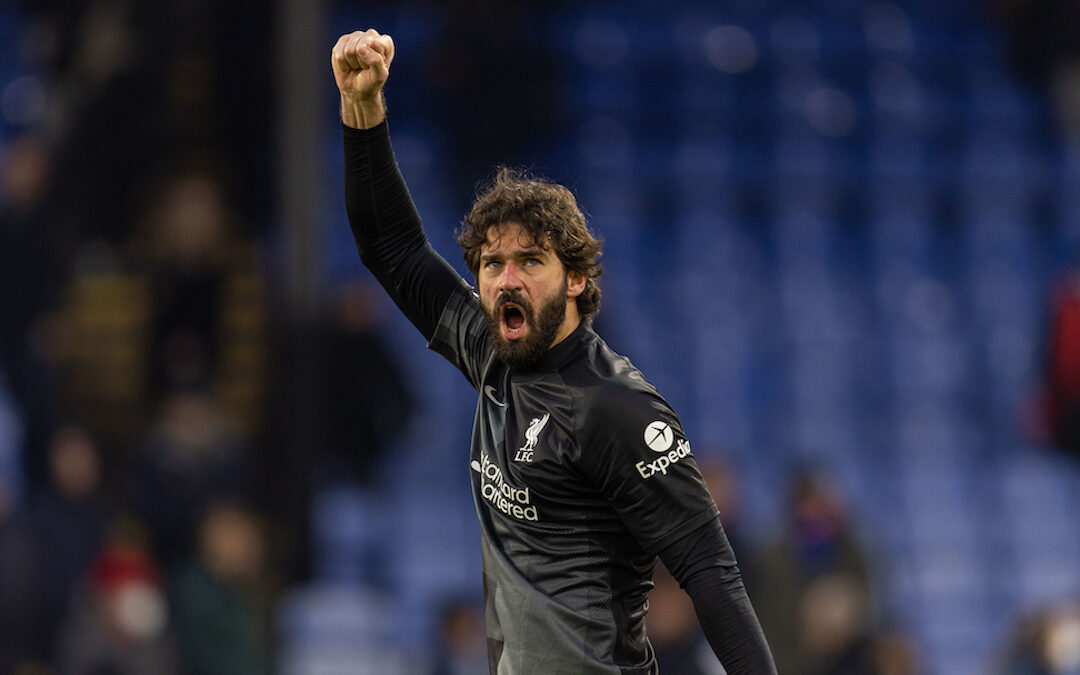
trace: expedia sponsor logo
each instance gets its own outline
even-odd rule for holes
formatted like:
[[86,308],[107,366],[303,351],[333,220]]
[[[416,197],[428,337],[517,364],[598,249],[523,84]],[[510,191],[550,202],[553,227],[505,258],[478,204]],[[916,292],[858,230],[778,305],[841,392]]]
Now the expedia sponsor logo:
[[643,479],[648,479],[658,474],[666,475],[669,468],[678,463],[682,459],[692,454],[690,445],[688,441],[684,439],[679,439],[676,444],[675,448],[660,456],[655,460],[650,462],[642,461],[638,462],[635,467]]
[[473,460],[470,467],[481,475],[481,495],[497,509],[507,515],[520,520],[539,521],[539,514],[536,506],[530,504],[530,495],[528,487],[522,488],[515,487],[506,481],[501,468],[490,460],[488,456],[483,454],[480,462]]
[[644,441],[649,448],[656,452],[665,452],[670,449],[674,439],[674,434],[670,425],[663,421],[658,420],[651,423],[645,428],[644,435]]

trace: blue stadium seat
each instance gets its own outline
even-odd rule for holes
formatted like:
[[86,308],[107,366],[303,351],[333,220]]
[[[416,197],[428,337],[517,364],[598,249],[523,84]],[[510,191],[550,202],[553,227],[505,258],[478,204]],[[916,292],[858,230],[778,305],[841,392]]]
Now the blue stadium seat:
[[388,596],[364,587],[317,584],[294,589],[279,603],[276,621],[279,634],[277,672],[287,675],[413,675],[421,672],[424,666],[423,653],[402,645],[396,636],[400,634],[395,628],[393,602]]

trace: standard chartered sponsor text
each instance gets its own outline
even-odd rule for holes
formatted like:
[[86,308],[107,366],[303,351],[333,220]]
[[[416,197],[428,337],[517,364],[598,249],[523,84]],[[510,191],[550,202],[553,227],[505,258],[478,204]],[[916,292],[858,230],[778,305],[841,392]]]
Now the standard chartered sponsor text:
[[538,521],[539,517],[537,506],[530,504],[530,495],[528,487],[518,488],[506,482],[501,468],[490,460],[487,454],[482,454],[480,464],[474,461],[471,466],[481,474],[481,495],[500,511],[519,520]]

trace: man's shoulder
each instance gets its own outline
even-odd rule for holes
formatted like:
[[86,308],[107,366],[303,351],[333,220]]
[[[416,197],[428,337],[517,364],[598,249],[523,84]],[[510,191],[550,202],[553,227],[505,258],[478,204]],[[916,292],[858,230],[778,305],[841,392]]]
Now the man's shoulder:
[[663,400],[653,385],[649,383],[641,372],[628,358],[613,351],[602,340],[598,339],[590,345],[585,356],[563,373],[563,380],[569,388],[577,393],[583,408],[590,416],[617,419],[631,410],[654,406]]

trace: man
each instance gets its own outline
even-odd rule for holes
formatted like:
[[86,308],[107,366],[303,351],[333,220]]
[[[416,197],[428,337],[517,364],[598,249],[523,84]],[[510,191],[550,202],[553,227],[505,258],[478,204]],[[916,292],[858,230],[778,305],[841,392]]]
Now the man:
[[659,672],[645,630],[648,592],[657,555],[690,595],[708,641],[729,673],[775,673],[772,657],[748,599],[715,506],[698,471],[675,413],[627,359],[612,352],[590,327],[599,305],[600,244],[590,233],[571,193],[561,186],[502,170],[468,215],[458,240],[477,282],[478,294],[430,247],[391,150],[382,91],[395,53],[391,37],[370,30],[342,36],[332,50],[332,67],[340,92],[346,162],[346,207],[361,258],[432,347],[460,369],[479,393],[472,440],[472,485],[481,524],[489,663],[491,674],[549,673],[646,675]]

